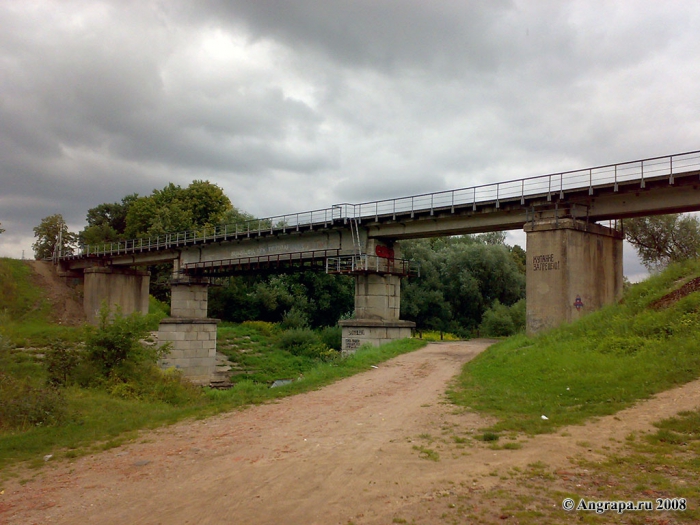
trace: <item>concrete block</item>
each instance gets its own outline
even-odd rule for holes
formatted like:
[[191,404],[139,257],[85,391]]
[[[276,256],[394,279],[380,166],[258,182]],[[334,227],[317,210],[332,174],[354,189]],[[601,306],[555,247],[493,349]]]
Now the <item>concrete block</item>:
[[177,359],[172,359],[170,360],[173,365],[177,368],[180,368],[185,369],[189,368],[191,364],[191,360],[186,358],[179,358]]
[[185,351],[183,350],[171,350],[167,355],[166,357],[171,360],[179,359],[183,359],[186,358]]
[[203,341],[209,341],[211,340],[210,333],[205,331],[201,331],[197,333],[197,339]]
[[389,296],[392,292],[390,286],[385,283],[373,283],[368,285],[366,291],[366,295]]
[[[410,337],[411,333],[411,329],[393,328],[388,328],[386,331],[386,336],[388,340],[392,340],[401,339],[406,337]],[[404,334],[408,331],[408,336]]]
[[202,360],[208,360],[209,358],[209,353],[208,349],[204,349],[203,348],[199,349],[194,349],[193,352],[193,357]]

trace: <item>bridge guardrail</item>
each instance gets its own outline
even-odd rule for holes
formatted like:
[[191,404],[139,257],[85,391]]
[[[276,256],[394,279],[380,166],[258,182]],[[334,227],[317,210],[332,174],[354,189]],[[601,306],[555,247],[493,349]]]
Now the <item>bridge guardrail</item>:
[[326,227],[338,220],[358,220],[415,213],[456,208],[470,206],[475,210],[478,205],[493,203],[497,209],[502,201],[518,199],[524,204],[526,198],[545,197],[550,200],[555,196],[562,197],[567,191],[587,189],[592,195],[596,187],[612,186],[616,192],[619,184],[638,181],[641,189],[645,187],[645,179],[652,177],[667,176],[671,185],[676,174],[700,169],[700,150],[613,164],[463,188],[390,199],[371,201],[357,204],[343,203],[323,209],[301,212],[182,232],[175,232],[153,237],[83,246],[74,255],[58,256],[62,259],[124,255],[146,251],[170,249],[195,244],[259,236],[266,233],[298,231],[302,228]]

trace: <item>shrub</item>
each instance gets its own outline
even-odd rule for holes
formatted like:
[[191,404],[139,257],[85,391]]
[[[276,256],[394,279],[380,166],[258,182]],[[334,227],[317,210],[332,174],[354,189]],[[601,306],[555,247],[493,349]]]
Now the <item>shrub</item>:
[[294,329],[286,330],[280,334],[279,343],[283,349],[295,355],[307,355],[307,348],[320,343],[319,338],[315,332],[307,328],[296,328]]
[[170,316],[170,305],[167,303],[159,300],[151,295],[149,297],[149,314],[156,316],[159,320],[166,317]]
[[163,347],[158,347],[144,344],[140,341],[148,336],[150,319],[138,313],[123,317],[118,311],[112,318],[108,309],[103,307],[100,312],[100,320],[98,328],[88,327],[86,337],[86,359],[104,379],[115,374],[125,378],[134,373],[138,366],[144,364],[155,364],[159,358],[167,349]]
[[305,329],[294,329],[285,331],[280,336],[279,341],[280,347],[294,355],[327,361],[333,360],[340,355],[338,351],[327,346],[313,330],[307,328]]
[[521,300],[509,307],[502,304],[498,301],[494,302],[493,306],[484,313],[479,329],[481,335],[500,337],[513,335],[524,328],[525,324],[525,301]]
[[324,344],[331,349],[340,350],[342,345],[342,328],[339,326],[333,326],[331,327],[325,327],[319,331],[319,335],[320,341]]
[[80,354],[76,348],[68,346],[64,341],[55,340],[50,343],[50,348],[45,357],[44,363],[46,367],[48,375],[48,383],[55,386],[64,386],[68,384],[70,378],[80,362]]
[[309,321],[308,316],[304,311],[294,305],[290,310],[286,311],[283,315],[282,321],[280,323],[280,327],[285,330],[300,329],[307,329],[309,326]]
[[7,374],[0,372],[0,428],[13,429],[22,429],[32,426],[43,426],[61,423],[66,417],[67,413],[65,400],[58,389],[49,386],[39,387],[32,386],[28,379],[20,381]]
[[261,334],[265,336],[271,336],[275,330],[277,324],[263,321],[245,321],[240,325],[252,328],[256,330]]

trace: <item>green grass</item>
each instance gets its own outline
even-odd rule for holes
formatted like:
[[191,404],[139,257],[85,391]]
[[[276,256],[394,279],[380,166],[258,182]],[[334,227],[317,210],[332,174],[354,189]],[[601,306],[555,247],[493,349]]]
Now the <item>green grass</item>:
[[73,457],[115,445],[135,436],[134,431],[139,429],[152,428],[177,421],[189,416],[194,416],[204,403],[187,406],[173,406],[166,403],[124,399],[109,395],[104,390],[69,388],[64,392],[67,399],[70,413],[70,420],[65,425],[41,427],[0,434],[0,470],[18,462],[27,461],[34,464],[46,454],[53,454],[55,459],[63,457]]
[[[415,339],[405,339],[391,342],[380,347],[363,346],[354,354],[345,358],[327,362],[315,361],[309,366],[290,384],[273,389],[265,382],[261,383],[248,379],[238,381],[232,389],[219,391],[209,390],[206,395],[222,409],[229,409],[253,403],[259,403],[272,399],[279,398],[320,388],[339,379],[351,376],[357,373],[368,370],[372,366],[397,356],[423,347],[426,343]],[[263,377],[270,372],[260,372]]]
[[234,374],[233,381],[238,382],[245,380],[267,384],[279,379],[296,379],[316,363],[315,359],[303,356],[296,356],[279,348],[276,342],[279,330],[252,323],[235,324],[231,323],[222,323],[218,330],[217,337],[217,351],[225,354],[231,359]]
[[454,403],[496,416],[500,420],[490,429],[494,431],[512,430],[533,433],[551,432],[564,425],[579,424],[591,417],[611,414],[653,394],[687,382],[700,376],[700,354],[697,350],[700,337],[700,293],[691,294],[666,309],[655,311],[646,306],[700,273],[700,262],[693,261],[671,267],[665,272],[631,288],[621,304],[607,307],[576,322],[536,337],[516,336],[493,346],[466,365],[448,394]]
[[31,268],[24,261],[6,258],[0,258],[0,311],[10,319],[17,321],[26,321],[32,319],[42,320],[46,319],[50,311],[50,305],[43,295],[42,290],[34,285]]

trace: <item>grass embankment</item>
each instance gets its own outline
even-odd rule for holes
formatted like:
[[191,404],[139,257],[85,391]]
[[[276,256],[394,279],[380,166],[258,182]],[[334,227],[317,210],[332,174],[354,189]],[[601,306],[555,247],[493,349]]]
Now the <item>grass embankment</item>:
[[574,323],[535,337],[517,336],[493,346],[465,366],[449,395],[454,403],[496,416],[500,420],[490,429],[494,431],[523,431],[529,433],[549,432],[564,425],[578,424],[591,417],[612,414],[654,394],[700,377],[700,293],[695,292],[663,308],[651,308],[654,302],[700,274],[700,262],[692,261],[671,267],[663,273],[631,287],[620,304],[605,308]]
[[2,334],[10,343],[21,346],[38,345],[44,345],[54,338],[72,341],[77,341],[82,337],[80,328],[59,325],[51,322],[51,305],[46,299],[43,290],[36,285],[30,266],[24,261],[5,258],[0,258],[0,326],[2,330]]
[[[341,359],[324,344],[334,336],[331,329],[315,334],[308,330],[286,331],[268,323],[222,324],[218,330],[218,347],[233,359],[233,389],[222,391],[189,387],[178,388],[171,377],[163,379],[146,373],[138,377],[109,377],[91,382],[79,377],[58,388],[51,386],[47,363],[56,348],[73,347],[90,335],[84,329],[58,326],[50,323],[50,308],[32,279],[31,269],[21,261],[0,259],[0,313],[3,321],[0,325],[0,403],[5,403],[0,412],[14,416],[20,423],[13,424],[0,420],[0,470],[24,460],[31,466],[43,465],[43,455],[52,454],[53,460],[111,448],[136,437],[137,430],[169,424],[189,417],[201,418],[224,411],[312,390],[367,369],[372,365],[423,346],[425,342],[414,340],[397,341],[379,348],[363,348],[347,359]],[[274,379],[293,379],[292,383],[276,388],[269,388]],[[156,380],[152,388],[143,384],[150,376]],[[43,418],[40,412],[52,410],[51,417]],[[161,308],[152,303],[152,310]]]

